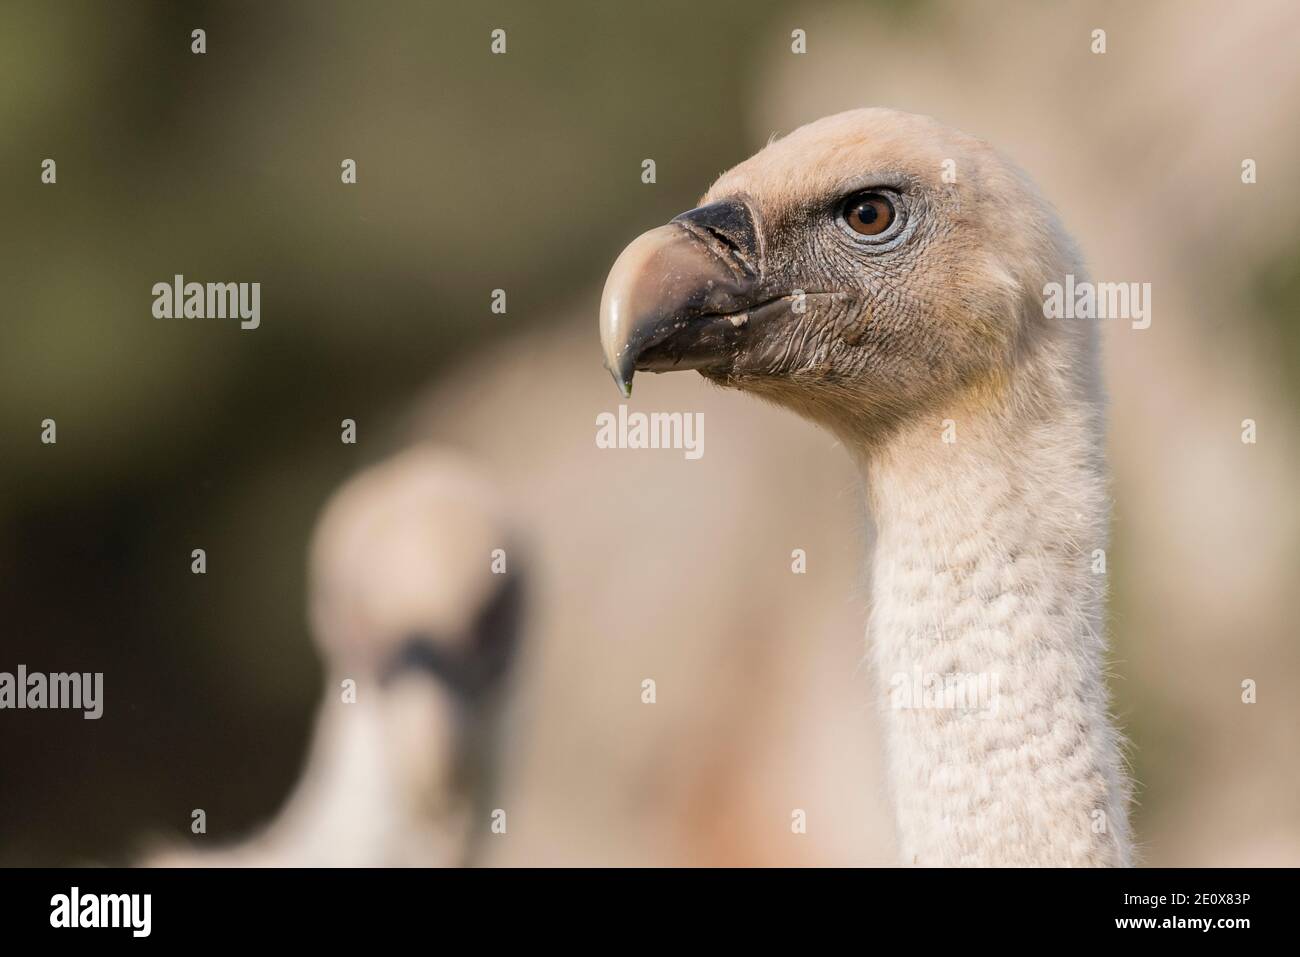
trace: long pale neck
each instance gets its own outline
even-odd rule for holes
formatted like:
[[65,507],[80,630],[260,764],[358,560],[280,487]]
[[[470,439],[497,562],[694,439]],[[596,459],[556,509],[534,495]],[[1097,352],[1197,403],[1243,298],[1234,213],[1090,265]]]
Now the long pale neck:
[[[386,689],[383,699],[376,694],[345,705],[332,699],[338,680],[329,682],[330,693],[321,706],[307,767],[288,804],[261,840],[250,846],[254,854],[283,866],[454,866],[462,863],[468,841],[470,808],[445,785],[442,768],[450,756],[441,752],[437,735],[446,722],[430,689],[414,686]],[[400,741],[402,732],[416,733],[415,741]]]
[[889,763],[904,863],[926,865],[1121,865],[1129,863],[1128,798],[1117,733],[1110,722],[1103,673],[1104,551],[1108,515],[1098,402],[1082,399],[1064,382],[1044,379],[1033,383],[1033,402],[1011,395],[946,411],[902,429],[861,458],[878,536],[872,567],[873,605],[869,634],[877,678],[882,684]]

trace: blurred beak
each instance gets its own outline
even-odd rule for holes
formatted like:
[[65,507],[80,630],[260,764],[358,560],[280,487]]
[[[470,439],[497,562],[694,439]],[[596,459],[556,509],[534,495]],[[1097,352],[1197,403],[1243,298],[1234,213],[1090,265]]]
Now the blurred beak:
[[742,345],[748,310],[759,303],[760,245],[751,211],[745,203],[730,201],[711,204],[682,214],[668,224],[642,234],[623,250],[611,269],[603,291],[600,313],[601,338],[605,363],[625,397],[630,395],[632,378],[637,370],[660,372],[681,369],[704,369],[725,365]]

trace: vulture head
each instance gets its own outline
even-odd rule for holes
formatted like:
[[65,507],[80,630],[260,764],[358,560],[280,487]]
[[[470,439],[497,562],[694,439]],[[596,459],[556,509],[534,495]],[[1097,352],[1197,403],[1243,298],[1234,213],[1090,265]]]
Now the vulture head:
[[[490,733],[521,628],[521,588],[513,550],[512,523],[488,482],[465,462],[444,451],[416,448],[373,467],[346,483],[329,502],[316,528],[309,557],[309,611],[313,630],[327,663],[335,705],[342,681],[355,681],[357,703],[341,705],[333,726],[342,739],[383,754],[382,774],[392,779],[394,793],[411,802],[413,815],[444,805],[463,803],[481,783],[490,753]],[[494,551],[502,550],[494,572]]]
[[872,432],[965,392],[999,389],[1039,335],[1070,335],[1048,329],[1041,320],[1043,283],[1061,279],[1077,259],[1051,211],[1022,173],[982,142],[925,117],[884,109],[861,109],[824,118],[796,130],[720,176],[695,208],[636,238],[615,261],[600,304],[605,363],[626,395],[635,372],[695,369],[712,381],[766,397],[841,431]]

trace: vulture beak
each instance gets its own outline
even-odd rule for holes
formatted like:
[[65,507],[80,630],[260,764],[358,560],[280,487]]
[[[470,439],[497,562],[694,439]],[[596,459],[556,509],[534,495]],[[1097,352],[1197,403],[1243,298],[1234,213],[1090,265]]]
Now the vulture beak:
[[611,269],[603,291],[600,310],[601,339],[606,365],[625,396],[630,396],[632,379],[636,370],[660,372],[678,369],[704,369],[725,364],[741,345],[749,310],[758,304],[762,254],[753,215],[746,203],[724,200],[679,215],[669,223],[641,235],[623,250]]

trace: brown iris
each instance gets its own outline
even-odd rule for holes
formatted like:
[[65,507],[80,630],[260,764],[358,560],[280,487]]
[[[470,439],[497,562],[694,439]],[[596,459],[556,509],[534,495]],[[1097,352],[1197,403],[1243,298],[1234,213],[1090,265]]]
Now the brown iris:
[[861,235],[874,236],[882,233],[894,222],[895,212],[892,203],[884,196],[878,193],[864,193],[850,199],[845,207],[844,216],[846,221],[853,230]]

